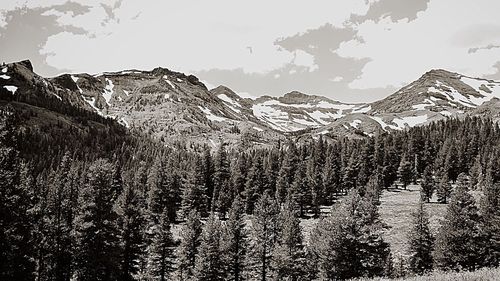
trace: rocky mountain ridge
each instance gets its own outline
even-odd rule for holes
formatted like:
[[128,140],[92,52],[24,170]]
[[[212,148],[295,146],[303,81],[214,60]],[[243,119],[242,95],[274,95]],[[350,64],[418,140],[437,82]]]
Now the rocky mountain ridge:
[[167,143],[182,141],[186,143],[206,143],[215,147],[222,141],[245,146],[272,145],[290,135],[315,138],[320,135],[332,138],[348,136],[353,137],[362,137],[384,131],[399,130],[446,118],[470,115],[484,115],[499,119],[500,82],[474,78],[442,70],[432,70],[426,73],[422,77],[382,100],[365,104],[347,104],[324,97],[292,92],[280,97],[262,96],[254,100],[242,97],[224,85],[210,90],[196,77],[159,67],[150,71],[128,70],[117,72],[107,72],[95,75],[85,74],[66,74],[51,78],[43,78],[35,73],[29,60],[0,66],[0,95],[20,99],[54,99],[114,119],[125,127],[137,129]]

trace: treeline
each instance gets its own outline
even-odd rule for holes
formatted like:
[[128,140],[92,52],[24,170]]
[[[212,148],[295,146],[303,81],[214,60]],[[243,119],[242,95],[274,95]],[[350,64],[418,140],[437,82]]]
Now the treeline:
[[[383,227],[378,212],[378,200],[381,190],[396,183],[404,187],[412,182],[421,181],[424,201],[436,193],[441,203],[449,203],[448,214],[436,240],[430,234],[423,209],[417,217],[410,241],[412,251],[409,266],[413,272],[422,273],[436,266],[446,269],[475,268],[498,265],[499,192],[497,183],[500,179],[498,143],[500,139],[498,128],[492,121],[478,118],[442,121],[429,126],[358,140],[343,139],[328,142],[320,138],[300,145],[290,142],[274,148],[245,151],[220,146],[214,154],[208,147],[181,147],[166,149],[151,142],[125,137],[103,136],[89,143],[74,140],[74,146],[61,138],[57,143],[65,144],[40,158],[18,137],[33,143],[38,132],[17,132],[15,117],[3,110],[0,129],[0,181],[2,185],[0,197],[0,279],[11,280],[322,280],[346,279],[363,276],[392,276],[396,274],[388,244],[382,237]],[[322,218],[306,240],[300,225],[300,218]],[[467,190],[484,189],[486,203],[479,210]],[[322,214],[324,205],[333,205],[331,215]]]

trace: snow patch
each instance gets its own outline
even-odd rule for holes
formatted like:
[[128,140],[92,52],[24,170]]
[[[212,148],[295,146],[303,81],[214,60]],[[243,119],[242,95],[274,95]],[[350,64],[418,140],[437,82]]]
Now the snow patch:
[[398,127],[403,128],[407,127],[405,126],[412,127],[427,122],[428,119],[427,114],[423,114],[425,115],[415,116],[410,116],[397,119],[394,119],[393,122],[394,123],[398,125]]
[[62,98],[58,95],[54,93],[51,94],[53,95],[61,101],[62,101]]
[[105,78],[105,79],[107,83],[103,93],[102,94],[107,104],[110,105],[110,101],[114,92],[114,85],[111,79]]
[[18,88],[19,87],[14,86],[6,85],[8,86],[4,86],[4,88],[11,92],[13,95],[15,94]]
[[460,93],[455,89],[446,85],[439,81],[436,81],[438,87],[445,88],[446,88],[450,91],[444,91],[440,89],[434,87],[430,87],[428,88],[428,92],[438,93],[444,95],[450,101],[456,103],[458,103],[464,106],[473,108],[474,107],[478,105],[482,104],[482,102],[477,100],[470,100],[472,99],[466,97]]
[[261,128],[257,127],[253,127],[253,129],[260,132],[265,131]]
[[236,106],[241,107],[241,105],[236,101],[232,99],[226,95],[225,94],[221,94],[217,96],[219,97],[218,98],[226,102]]
[[252,106],[252,110],[254,115],[259,119],[265,122],[272,128],[276,130],[283,131],[288,131],[299,130],[302,128],[297,128],[292,125],[290,121],[288,113],[272,107],[265,104],[264,102],[260,104],[256,104]]
[[489,101],[493,98],[500,98],[500,82],[494,82],[485,80],[469,78],[470,77],[462,77],[460,80],[474,89],[478,92],[484,97],[481,98],[471,97],[471,101],[476,104],[479,105],[487,101]]
[[199,106],[198,107],[205,115],[208,120],[220,122],[228,120],[226,118],[218,116],[213,114],[210,109]]
[[3,73],[7,73],[8,69],[8,67],[3,67],[5,68],[2,68],[1,72]]
[[10,76],[3,74],[4,75],[0,75],[0,78],[3,79],[7,80],[11,78]]
[[128,96],[130,95],[130,92],[126,90],[123,90],[123,91],[127,97]]
[[71,74],[71,78],[74,82],[77,87],[77,88],[79,91],[81,95],[83,92],[83,90],[81,89],[77,83],[77,82],[79,78],[72,75]]
[[96,111],[99,115],[104,116],[100,109],[96,106],[96,99],[93,97],[87,97],[82,95],[82,98]]
[[219,97],[218,98],[227,103],[231,110],[232,110],[235,112],[240,113],[241,111],[233,106],[240,107],[241,109],[241,105],[236,101],[232,99],[226,95],[225,94],[221,94],[217,96]]
[[217,146],[215,142],[211,139],[209,139],[210,142],[215,149]]
[[[414,105],[411,107],[417,110],[426,110],[424,109],[428,106],[434,106],[436,105],[433,101],[429,99],[425,99],[424,102],[425,103]],[[431,98],[433,98],[432,96]]]
[[169,80],[167,75],[164,75],[163,78],[175,91],[176,87],[170,80]]
[[449,111],[443,110],[445,111],[438,112],[441,114],[445,116],[449,116],[448,117],[452,115],[453,114]]
[[371,110],[371,105],[367,105],[369,106],[365,106],[358,108],[356,108],[352,110],[352,113],[365,113]]
[[388,130],[385,128],[389,127],[390,129],[397,130],[401,130],[401,128],[400,127],[388,124],[383,121],[382,118],[381,118],[377,116],[368,116],[372,119],[380,124],[383,130]]
[[317,126],[319,125],[315,122],[310,121],[305,119],[299,118],[292,118],[292,121],[297,122],[295,123],[301,124],[307,126]]
[[358,126],[363,122],[361,120],[357,119],[349,123],[350,126],[356,128],[357,130]]
[[130,128],[130,126],[128,122],[122,117],[118,122],[123,125],[127,128]]
[[319,134],[324,135],[330,132],[328,130],[324,130],[318,133]]
[[306,113],[318,123],[324,125],[326,125],[331,123],[322,119],[328,119],[332,118],[335,119],[333,114],[329,113],[325,113],[317,110],[313,112],[307,112],[306,110]]

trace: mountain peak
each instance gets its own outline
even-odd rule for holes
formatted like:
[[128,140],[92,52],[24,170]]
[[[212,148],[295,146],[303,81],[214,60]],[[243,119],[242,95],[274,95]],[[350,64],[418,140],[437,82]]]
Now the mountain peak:
[[33,68],[32,64],[30,60],[24,60],[16,62],[15,62],[12,64],[17,65],[21,65],[29,70],[33,72]]
[[461,75],[457,73],[442,69],[433,69],[429,71],[422,75],[422,76],[420,79],[430,78],[431,79],[437,78],[435,79],[444,78],[460,78]]

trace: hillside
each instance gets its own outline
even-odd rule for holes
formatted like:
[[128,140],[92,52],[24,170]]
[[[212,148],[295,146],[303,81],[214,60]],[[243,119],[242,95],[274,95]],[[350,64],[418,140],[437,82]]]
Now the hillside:
[[274,146],[289,136],[300,136],[300,140],[308,140],[322,135],[329,140],[341,137],[361,138],[381,132],[399,130],[453,117],[459,118],[470,115],[498,118],[497,102],[500,95],[500,83],[495,81],[473,78],[443,70],[433,70],[425,73],[422,77],[382,100],[368,104],[347,104],[324,97],[291,92],[279,97],[263,96],[254,100],[241,97],[229,88],[222,86],[209,90],[197,77],[159,67],[150,71],[128,70],[95,74],[66,74],[51,78],[43,78],[35,73],[29,60],[2,66],[0,80],[0,94],[8,99],[27,102],[31,104],[43,104],[50,100],[56,100],[115,120],[128,128],[134,128],[167,144],[181,141],[187,144],[207,144],[214,148],[223,140],[234,147]]

